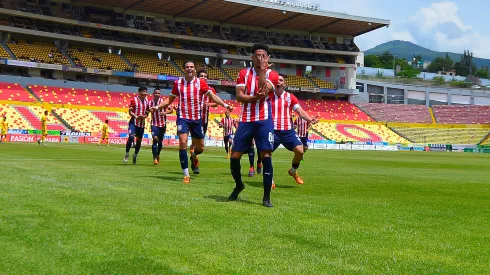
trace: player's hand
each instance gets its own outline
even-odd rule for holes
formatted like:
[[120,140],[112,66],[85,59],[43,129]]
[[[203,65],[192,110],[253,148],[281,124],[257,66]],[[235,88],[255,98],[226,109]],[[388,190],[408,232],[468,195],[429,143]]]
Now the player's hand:
[[270,56],[268,55],[260,55],[259,57],[260,63],[260,67],[261,71],[265,72],[273,66],[274,65],[269,63]]
[[230,112],[233,111],[234,107],[230,105],[228,105],[227,108]]
[[154,112],[158,110],[158,106],[155,106],[150,108],[150,112]]
[[265,97],[268,91],[267,87],[261,87],[263,88],[259,88],[259,89],[255,95],[256,99],[259,100]]
[[145,116],[141,115],[140,115],[135,118],[138,120],[144,120],[145,118]]

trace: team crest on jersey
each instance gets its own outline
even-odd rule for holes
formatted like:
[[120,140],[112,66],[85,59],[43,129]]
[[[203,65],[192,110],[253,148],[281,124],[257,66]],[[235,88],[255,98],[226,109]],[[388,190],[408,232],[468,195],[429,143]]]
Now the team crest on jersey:
[[291,99],[289,97],[285,97],[285,101],[289,103],[290,103]]

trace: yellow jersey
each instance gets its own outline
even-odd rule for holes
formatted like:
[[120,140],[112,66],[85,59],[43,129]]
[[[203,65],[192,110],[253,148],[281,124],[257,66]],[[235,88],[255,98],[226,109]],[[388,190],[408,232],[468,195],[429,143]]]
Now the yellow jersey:
[[107,136],[108,134],[108,124],[104,123],[103,127],[102,128],[102,134],[103,136]]
[[6,134],[8,131],[9,125],[7,121],[2,121],[1,124],[2,122],[1,126],[1,130],[2,134]]
[[42,118],[41,119],[41,126],[42,130],[46,131],[44,130],[46,130],[46,125],[47,117],[43,114]]

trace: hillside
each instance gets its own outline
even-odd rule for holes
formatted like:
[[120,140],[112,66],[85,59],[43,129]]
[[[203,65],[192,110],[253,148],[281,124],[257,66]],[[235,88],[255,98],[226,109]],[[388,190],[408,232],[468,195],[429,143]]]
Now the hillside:
[[[446,52],[439,52],[428,49],[407,41],[394,40],[379,45],[369,50],[365,51],[365,55],[373,54],[377,55],[387,51],[401,58],[406,58],[404,59],[409,60],[415,55],[421,55],[424,61],[431,61],[437,57],[442,56],[443,58],[446,54]],[[488,66],[490,67],[490,59],[476,58],[475,56],[474,60],[477,66],[477,67]],[[447,52],[448,55],[456,62],[460,60],[460,55],[463,53],[453,53]]]

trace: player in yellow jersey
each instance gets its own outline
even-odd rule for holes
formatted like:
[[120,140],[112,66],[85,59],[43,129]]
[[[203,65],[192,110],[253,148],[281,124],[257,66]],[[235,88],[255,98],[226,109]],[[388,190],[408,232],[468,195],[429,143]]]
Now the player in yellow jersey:
[[6,121],[7,119],[5,115],[3,118],[3,120],[0,125],[1,127],[0,132],[1,130],[0,141],[1,142],[6,142],[6,139],[8,131],[9,125],[7,121]]
[[105,140],[106,140],[107,146],[108,148],[109,146],[109,131],[108,127],[109,120],[105,120],[105,122],[102,128],[102,136],[98,143],[98,146],[100,146],[101,142]]
[[48,133],[47,130],[47,121],[48,111],[45,111],[43,116],[41,118],[41,129],[42,133],[41,134],[41,138],[37,140],[38,144],[44,146],[45,139]]

